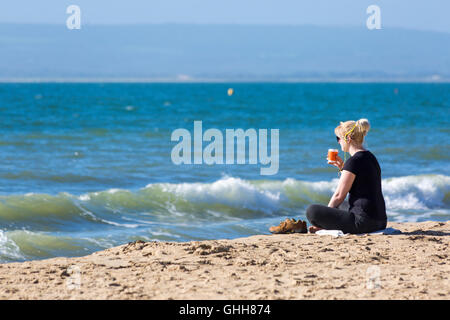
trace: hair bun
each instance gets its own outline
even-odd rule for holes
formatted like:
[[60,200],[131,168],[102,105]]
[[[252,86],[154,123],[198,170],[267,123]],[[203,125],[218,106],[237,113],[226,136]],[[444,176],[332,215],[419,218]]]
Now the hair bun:
[[360,132],[362,132],[364,136],[367,134],[370,129],[370,124],[368,119],[364,118],[357,120],[357,124],[360,130]]

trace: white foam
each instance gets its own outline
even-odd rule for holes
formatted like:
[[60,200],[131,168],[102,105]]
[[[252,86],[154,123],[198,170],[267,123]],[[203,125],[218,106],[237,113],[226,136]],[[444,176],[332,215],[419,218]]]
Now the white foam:
[[159,231],[152,230],[151,233],[154,236],[162,236],[171,237],[180,238],[182,237],[176,234],[162,231],[159,228]]
[[112,194],[122,191],[128,191],[126,190],[120,189],[115,188],[107,190],[108,193]]
[[[338,186],[339,179],[335,178],[329,181],[303,181],[290,178],[283,180],[248,181],[238,178],[226,176],[212,183],[150,184],[146,188],[158,188],[162,191],[174,194],[190,202],[212,204],[222,204],[239,209],[249,209],[272,213],[284,208],[294,208],[298,206],[299,210],[303,210],[306,203],[317,201],[319,195],[323,199],[331,196]],[[450,177],[442,175],[418,175],[414,176],[398,177],[383,179],[382,188],[388,215],[398,221],[417,221],[433,218],[439,210],[439,217],[450,214],[448,203],[444,203],[446,196],[450,191]],[[185,214],[178,212],[176,207],[170,200],[165,203],[165,208],[172,214],[181,216]]]
[[89,194],[83,194],[79,196],[78,199],[82,201],[87,201],[91,200],[91,198]]
[[0,231],[0,262],[6,262],[9,260],[15,260],[13,261],[21,260],[25,259],[24,255],[21,253],[20,249],[17,245],[13,240],[8,238],[6,234],[1,229]]
[[129,228],[135,228],[140,227],[138,226],[140,225],[136,224],[118,223],[116,222],[104,219],[101,219],[99,220],[107,224],[109,224],[115,226]]
[[338,185],[339,179],[335,178],[330,181],[307,182],[303,182],[306,184],[305,185],[309,186],[311,190],[316,192],[323,193],[334,193]]
[[[225,177],[212,183],[193,183],[171,184],[161,184],[162,191],[176,194],[191,202],[214,203],[222,204],[234,207],[255,210],[261,210],[267,212],[272,212],[278,208],[280,200],[280,192],[271,192],[267,190],[261,190],[247,181],[237,178],[229,177]],[[146,186],[150,187],[151,185]]]
[[450,192],[450,177],[442,175],[420,175],[416,176],[410,176],[390,178],[382,180],[382,188],[387,208],[394,210],[398,209],[403,210],[426,210],[445,207],[443,201],[446,193]]

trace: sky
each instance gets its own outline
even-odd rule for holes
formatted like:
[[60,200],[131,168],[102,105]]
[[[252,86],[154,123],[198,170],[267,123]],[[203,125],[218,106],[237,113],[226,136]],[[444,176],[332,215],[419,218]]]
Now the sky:
[[81,10],[82,24],[148,24],[171,23],[222,24],[312,25],[323,26],[360,26],[365,25],[368,15],[365,11],[369,5],[378,5],[381,10],[381,20],[382,28],[400,28],[444,32],[450,32],[450,0],[289,0],[151,0],[38,0],[19,0],[7,1],[0,1],[0,23],[45,24],[65,24],[68,16],[65,9],[70,5],[78,5]]

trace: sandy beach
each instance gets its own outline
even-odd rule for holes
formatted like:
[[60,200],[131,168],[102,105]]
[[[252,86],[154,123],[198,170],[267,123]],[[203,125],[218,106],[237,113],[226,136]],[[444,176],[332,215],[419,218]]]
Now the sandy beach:
[[388,226],[399,229],[404,233],[400,235],[352,235],[336,238],[311,234],[269,235],[258,235],[240,239],[185,242],[133,242],[78,258],[58,258],[0,265],[0,299],[7,299],[446,299],[450,299],[450,221],[444,222],[427,221],[419,223],[389,223]]

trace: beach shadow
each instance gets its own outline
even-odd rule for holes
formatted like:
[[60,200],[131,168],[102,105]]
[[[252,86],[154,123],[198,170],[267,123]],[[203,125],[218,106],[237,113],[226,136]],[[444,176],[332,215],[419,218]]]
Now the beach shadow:
[[404,232],[397,234],[399,235],[403,235],[422,236],[450,236],[450,232],[439,231],[427,230],[414,230],[416,231]]

